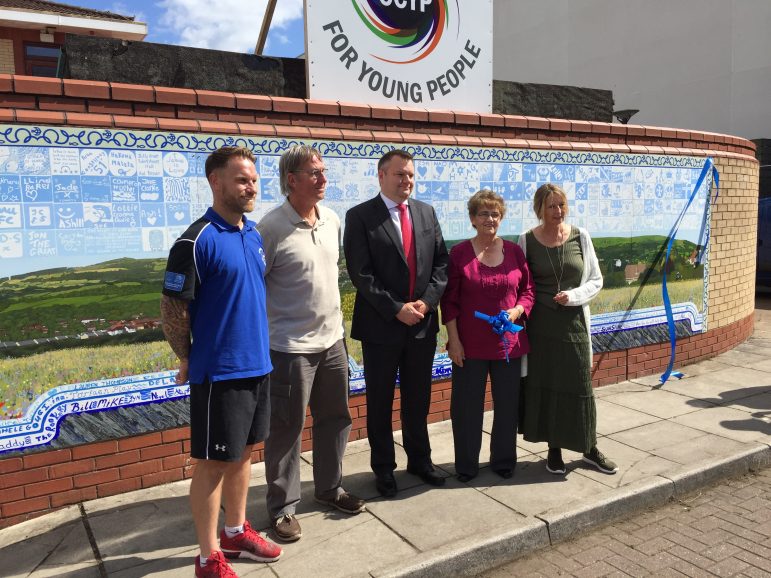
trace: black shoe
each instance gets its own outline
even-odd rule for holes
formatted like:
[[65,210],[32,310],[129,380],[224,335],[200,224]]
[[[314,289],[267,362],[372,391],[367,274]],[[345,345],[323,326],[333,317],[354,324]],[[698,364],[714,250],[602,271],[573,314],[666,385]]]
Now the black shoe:
[[391,473],[377,476],[375,482],[377,491],[384,497],[391,498],[395,496],[398,490],[395,478]]
[[606,457],[595,446],[591,450],[588,454],[583,454],[583,461],[592,465],[602,472],[608,474],[615,474],[618,470],[616,463]]
[[496,474],[497,474],[504,479],[508,479],[512,478],[514,473],[513,469],[503,468],[505,469],[498,469],[494,470]]
[[462,483],[466,483],[470,481],[476,477],[476,476],[473,475],[460,473],[461,474],[457,474],[457,480]]
[[566,472],[565,464],[562,458],[561,448],[549,448],[547,458],[546,468],[548,472],[557,475],[564,475]]
[[445,479],[432,468],[423,470],[412,469],[408,467],[407,472],[417,476],[425,483],[432,486],[439,487],[445,485]]

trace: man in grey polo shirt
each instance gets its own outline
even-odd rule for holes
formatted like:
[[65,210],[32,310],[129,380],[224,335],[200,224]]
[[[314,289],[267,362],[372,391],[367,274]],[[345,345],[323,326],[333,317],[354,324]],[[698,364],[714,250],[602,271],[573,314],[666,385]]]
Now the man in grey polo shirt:
[[316,500],[347,513],[355,514],[365,510],[364,501],[342,489],[342,460],[352,423],[348,406],[348,360],[343,337],[343,324],[338,283],[338,264],[341,230],[339,218],[333,211],[318,204],[324,197],[327,182],[324,163],[318,150],[305,145],[291,147],[282,155],[279,165],[282,192],[286,197],[285,202],[265,215],[257,227],[262,237],[267,262],[265,272],[272,364],[270,433],[265,444],[266,475],[268,484],[267,507],[276,536],[285,541],[297,541],[303,534],[294,512],[300,500],[300,452],[306,409],[310,405],[313,422],[313,471]]

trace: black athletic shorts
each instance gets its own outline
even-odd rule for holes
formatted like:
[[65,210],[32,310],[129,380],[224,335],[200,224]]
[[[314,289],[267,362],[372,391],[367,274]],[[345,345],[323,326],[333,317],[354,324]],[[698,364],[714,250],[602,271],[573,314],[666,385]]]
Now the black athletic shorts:
[[224,461],[238,461],[242,457],[245,447],[265,440],[269,432],[270,402],[270,380],[268,375],[190,385],[191,458]]

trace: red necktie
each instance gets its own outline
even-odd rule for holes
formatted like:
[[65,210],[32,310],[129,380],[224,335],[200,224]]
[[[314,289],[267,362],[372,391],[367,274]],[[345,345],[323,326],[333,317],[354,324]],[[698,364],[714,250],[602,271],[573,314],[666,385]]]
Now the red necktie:
[[414,293],[417,266],[415,249],[413,241],[413,233],[411,224],[407,215],[407,207],[404,203],[397,205],[400,215],[400,223],[404,252],[407,260],[409,271],[409,299],[413,299]]

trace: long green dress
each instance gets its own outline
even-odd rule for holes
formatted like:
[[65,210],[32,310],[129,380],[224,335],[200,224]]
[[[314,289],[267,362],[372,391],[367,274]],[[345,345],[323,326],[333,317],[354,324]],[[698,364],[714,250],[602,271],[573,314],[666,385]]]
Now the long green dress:
[[531,347],[528,357],[528,374],[523,384],[523,398],[520,430],[526,440],[532,442],[548,442],[550,446],[586,453],[596,444],[596,410],[590,375],[591,346],[581,306],[562,306],[554,303],[553,298],[559,289],[566,290],[579,286],[584,265],[578,228],[573,227],[563,247],[549,248],[541,244],[530,230],[526,239],[528,264],[535,283],[536,295],[535,303],[527,322],[527,331]]

